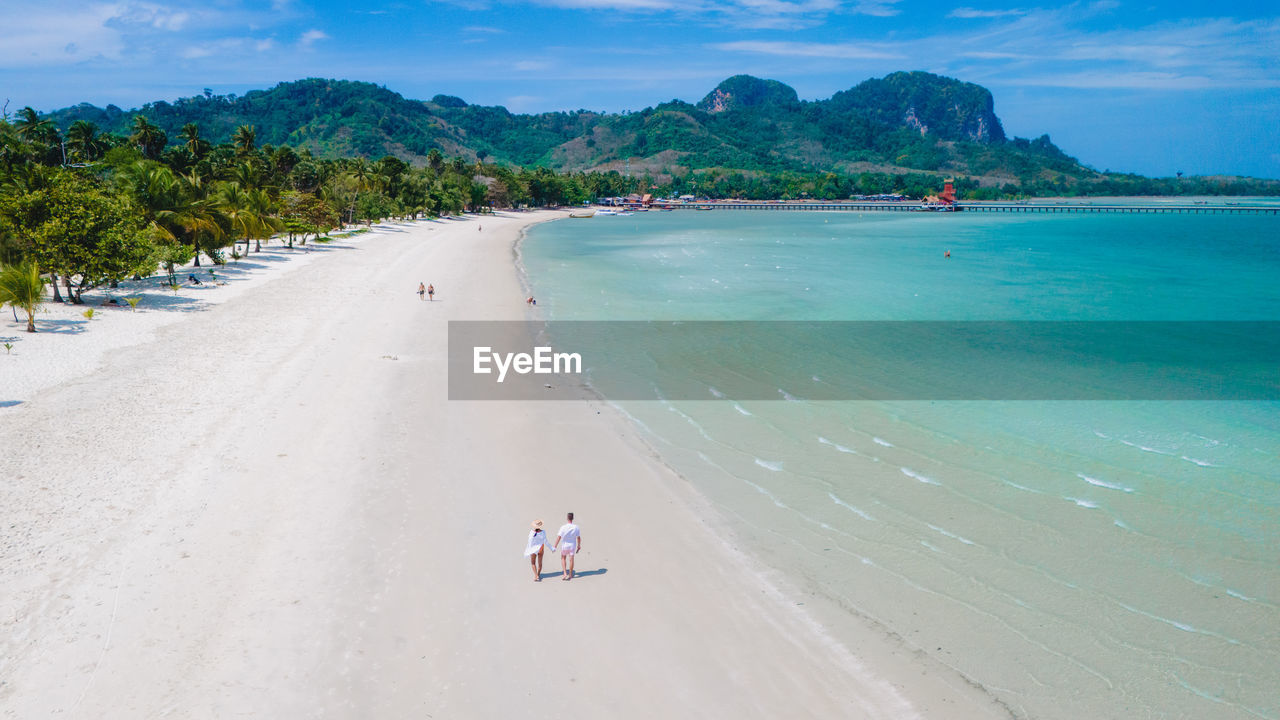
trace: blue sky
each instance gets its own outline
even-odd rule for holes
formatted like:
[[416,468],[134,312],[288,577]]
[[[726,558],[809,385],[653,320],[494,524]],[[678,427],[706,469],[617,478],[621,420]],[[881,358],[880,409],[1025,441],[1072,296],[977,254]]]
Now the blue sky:
[[84,1],[74,0],[0,1],[0,102],[48,110],[83,101],[131,108],[148,101],[198,94],[203,88],[238,93],[301,77],[333,77],[377,82],[414,99],[445,93],[522,112],[569,109],[634,110],[674,98],[695,102],[728,75],[746,73],[787,82],[805,99],[818,99],[894,70],[928,70],[987,86],[1008,134],[1031,137],[1048,132],[1056,143],[1092,167],[1156,175],[1230,173],[1280,178],[1280,2],[1135,2],[1108,0],[1045,6],[1016,1],[818,0],[396,0],[359,3],[324,0]]

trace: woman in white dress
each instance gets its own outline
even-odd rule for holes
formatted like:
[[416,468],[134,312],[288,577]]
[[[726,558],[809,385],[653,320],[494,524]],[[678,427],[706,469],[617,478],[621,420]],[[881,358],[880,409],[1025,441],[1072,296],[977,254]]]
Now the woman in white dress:
[[543,556],[547,538],[542,528],[543,523],[540,519],[532,523],[526,547],[525,554],[530,560],[535,582],[540,582],[543,563]]

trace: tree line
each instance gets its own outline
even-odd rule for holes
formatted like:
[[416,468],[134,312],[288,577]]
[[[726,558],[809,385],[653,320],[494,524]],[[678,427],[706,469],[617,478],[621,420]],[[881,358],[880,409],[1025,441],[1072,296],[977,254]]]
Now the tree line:
[[[836,200],[852,196],[898,193],[914,199],[939,192],[942,179],[935,173],[857,173],[706,169],[674,169],[625,175],[616,171],[557,172],[545,167],[518,167],[445,156],[433,147],[419,168],[389,154],[380,159],[315,157],[309,150],[259,143],[254,126],[239,125],[224,144],[207,141],[196,123],[186,123],[175,138],[140,114],[134,117],[129,133],[102,132],[92,121],[76,120],[65,131],[27,106],[13,118],[0,117],[0,275],[0,301],[27,308],[42,295],[44,278],[52,284],[54,300],[81,303],[85,290],[164,268],[173,284],[175,267],[204,259],[217,264],[260,251],[262,243],[277,237],[291,247],[344,225],[507,208],[576,205],[599,198],[645,192],[660,196],[692,195],[711,198]],[[1089,180],[1043,171],[1035,177],[993,188],[972,177],[957,177],[955,186],[962,199],[995,199],[1024,195],[1280,194],[1280,182],[1235,179],[1146,177],[1103,173]]]

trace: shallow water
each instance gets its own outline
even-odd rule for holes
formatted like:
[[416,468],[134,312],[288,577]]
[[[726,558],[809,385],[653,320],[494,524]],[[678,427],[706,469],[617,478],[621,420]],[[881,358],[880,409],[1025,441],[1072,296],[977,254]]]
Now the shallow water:
[[[666,459],[722,509],[764,560],[960,671],[1023,716],[1038,718],[1125,717],[1280,718],[1280,411],[1276,402],[965,401],[807,402],[780,388],[777,402],[734,399],[706,381],[706,398],[620,402]],[[1169,321],[1280,320],[1280,218],[1243,216],[973,215],[727,212],[661,212],[558,222],[533,228],[522,254],[541,309],[555,320],[1052,320]],[[652,367],[655,380],[682,373],[679,363]],[[787,363],[786,353],[760,353],[759,363]],[[793,368],[757,368],[783,377]]]

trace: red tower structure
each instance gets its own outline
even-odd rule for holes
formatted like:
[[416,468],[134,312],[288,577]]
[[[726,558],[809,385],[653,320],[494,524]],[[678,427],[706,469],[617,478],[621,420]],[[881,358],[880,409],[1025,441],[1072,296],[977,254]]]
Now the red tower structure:
[[956,202],[955,190],[954,189],[953,180],[949,179],[944,182],[944,187],[943,191],[939,197],[940,201],[945,204],[950,205]]

